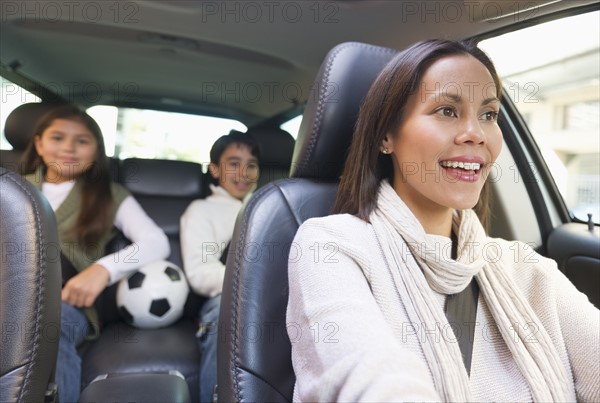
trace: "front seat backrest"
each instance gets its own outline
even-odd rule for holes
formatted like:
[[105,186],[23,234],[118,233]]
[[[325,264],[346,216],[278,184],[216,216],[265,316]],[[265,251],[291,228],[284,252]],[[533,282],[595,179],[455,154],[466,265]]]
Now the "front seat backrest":
[[[360,105],[377,74],[395,54],[395,50],[357,43],[346,43],[337,46],[328,53],[318,73],[313,89],[316,93],[309,97],[296,143],[292,164],[291,177],[268,184],[257,192],[240,213],[235,228],[226,270],[222,297],[219,327],[218,362],[218,400],[225,402],[233,401],[250,402],[257,401],[286,402],[292,400],[295,378],[291,361],[291,345],[287,330],[294,334],[294,323],[286,324],[286,310],[288,299],[287,260],[312,251],[297,250],[292,243],[298,227],[308,218],[329,215]],[[296,332],[296,337],[313,337]]]
[[0,344],[0,402],[43,402],[55,367],[60,331],[60,305],[61,273],[58,237],[54,214],[46,200],[37,189],[19,175],[0,166],[0,241],[1,249],[0,274],[0,323],[2,327],[2,340]]

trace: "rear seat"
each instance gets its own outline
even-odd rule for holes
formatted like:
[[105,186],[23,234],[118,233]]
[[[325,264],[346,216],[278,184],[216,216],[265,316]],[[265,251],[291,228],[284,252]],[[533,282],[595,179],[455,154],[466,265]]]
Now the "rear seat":
[[[122,321],[115,305],[116,284],[106,290],[99,299],[97,305],[104,327],[98,340],[83,345],[80,350],[82,357],[82,389],[99,375],[119,373],[160,372],[178,371],[185,377],[192,401],[198,400],[199,380],[199,353],[195,336],[196,328],[195,319],[202,299],[190,292],[182,319],[170,327],[153,330],[144,330],[133,328]],[[179,218],[190,202],[206,195],[207,183],[200,164],[189,162],[161,160],[129,159],[122,161],[111,157],[110,168],[113,180],[120,183],[129,190],[152,219],[164,230],[170,242],[171,254],[168,259],[181,267],[182,263],[179,241]],[[31,138],[36,123],[42,115],[52,109],[56,105],[41,103],[32,103],[19,106],[8,116],[5,127],[5,136],[14,149],[0,152],[0,164],[10,170],[21,172],[19,160]],[[113,240],[107,252],[118,250],[128,241],[122,236]]]
[[[115,301],[116,285],[112,285],[102,296],[97,305],[104,325],[100,338],[80,350],[83,359],[82,370],[82,389],[99,375],[114,373],[157,372],[179,371],[186,378],[192,400],[197,400],[199,385],[198,369],[199,365],[199,353],[195,336],[196,327],[195,320],[202,299],[190,291],[183,318],[175,324],[164,329],[146,330],[136,329],[124,323],[117,312]],[[200,164],[182,161],[137,159],[132,158],[114,164],[118,181],[130,191],[147,213],[168,236],[171,248],[171,256],[167,259],[182,268],[182,262],[179,238],[179,219],[191,201],[205,196],[205,178]],[[121,238],[113,242],[113,250],[117,250],[124,246],[125,239]]]
[[201,165],[197,163],[181,161],[130,158],[122,161],[119,170],[118,181],[131,192],[147,213],[164,231],[169,238],[171,249],[170,261],[182,268],[182,259],[180,250],[179,231],[179,224],[181,216],[191,201],[196,199],[205,197],[206,189],[204,176]]
[[[123,322],[116,308],[116,285],[112,285],[102,294],[96,304],[104,325],[101,336],[98,340],[83,345],[79,351],[82,356],[82,390],[97,377],[105,374],[178,371],[185,377],[192,401],[198,401],[199,381],[199,353],[195,336],[197,313],[203,299],[190,291],[182,319],[172,326],[163,329],[147,330],[136,329]],[[132,158],[121,161],[111,157],[110,168],[113,180],[120,183],[129,190],[151,218],[161,227],[168,237],[171,248],[171,254],[168,260],[183,268],[179,236],[180,217],[191,201],[207,195],[209,181],[200,164],[191,162]],[[249,131],[257,140],[262,152],[260,164],[261,176],[258,187],[272,180],[288,176],[294,141],[290,134],[278,128],[256,128]],[[18,160],[32,135],[36,121],[54,105],[46,104],[25,104],[15,110],[7,120],[6,131],[7,138],[15,150],[0,154],[2,166],[19,172]],[[114,239],[108,247],[107,253],[121,249],[128,241],[121,235]]]

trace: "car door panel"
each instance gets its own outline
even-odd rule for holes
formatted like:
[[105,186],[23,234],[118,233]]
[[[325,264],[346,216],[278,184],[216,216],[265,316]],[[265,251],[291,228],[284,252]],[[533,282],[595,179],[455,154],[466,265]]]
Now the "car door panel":
[[568,223],[557,228],[548,236],[547,247],[548,256],[556,260],[560,269],[580,291],[586,294],[590,300],[596,307],[600,307],[600,228],[596,226],[591,231],[585,224],[577,223]]

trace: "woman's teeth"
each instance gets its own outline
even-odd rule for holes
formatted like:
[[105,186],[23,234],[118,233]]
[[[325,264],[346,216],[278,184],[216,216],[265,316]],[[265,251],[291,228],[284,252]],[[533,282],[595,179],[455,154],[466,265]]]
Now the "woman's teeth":
[[450,168],[458,168],[466,170],[479,170],[481,165],[478,163],[473,163],[453,161],[443,161],[439,164],[443,167]]

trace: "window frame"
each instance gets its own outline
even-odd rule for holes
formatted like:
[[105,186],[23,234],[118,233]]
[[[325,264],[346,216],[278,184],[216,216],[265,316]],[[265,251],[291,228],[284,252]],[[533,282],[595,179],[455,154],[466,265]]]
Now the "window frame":
[[[501,117],[499,120],[506,144],[512,155],[522,178],[533,179],[528,181],[526,187],[540,230],[542,238],[542,248],[539,252],[546,253],[544,249],[549,235],[556,228],[562,224],[575,223],[588,223],[571,215],[564,199],[529,128],[527,124],[505,88],[503,88],[503,93]],[[589,4],[524,21],[522,21],[469,39],[476,43],[505,34],[541,24],[583,14],[600,11],[600,4]]]

